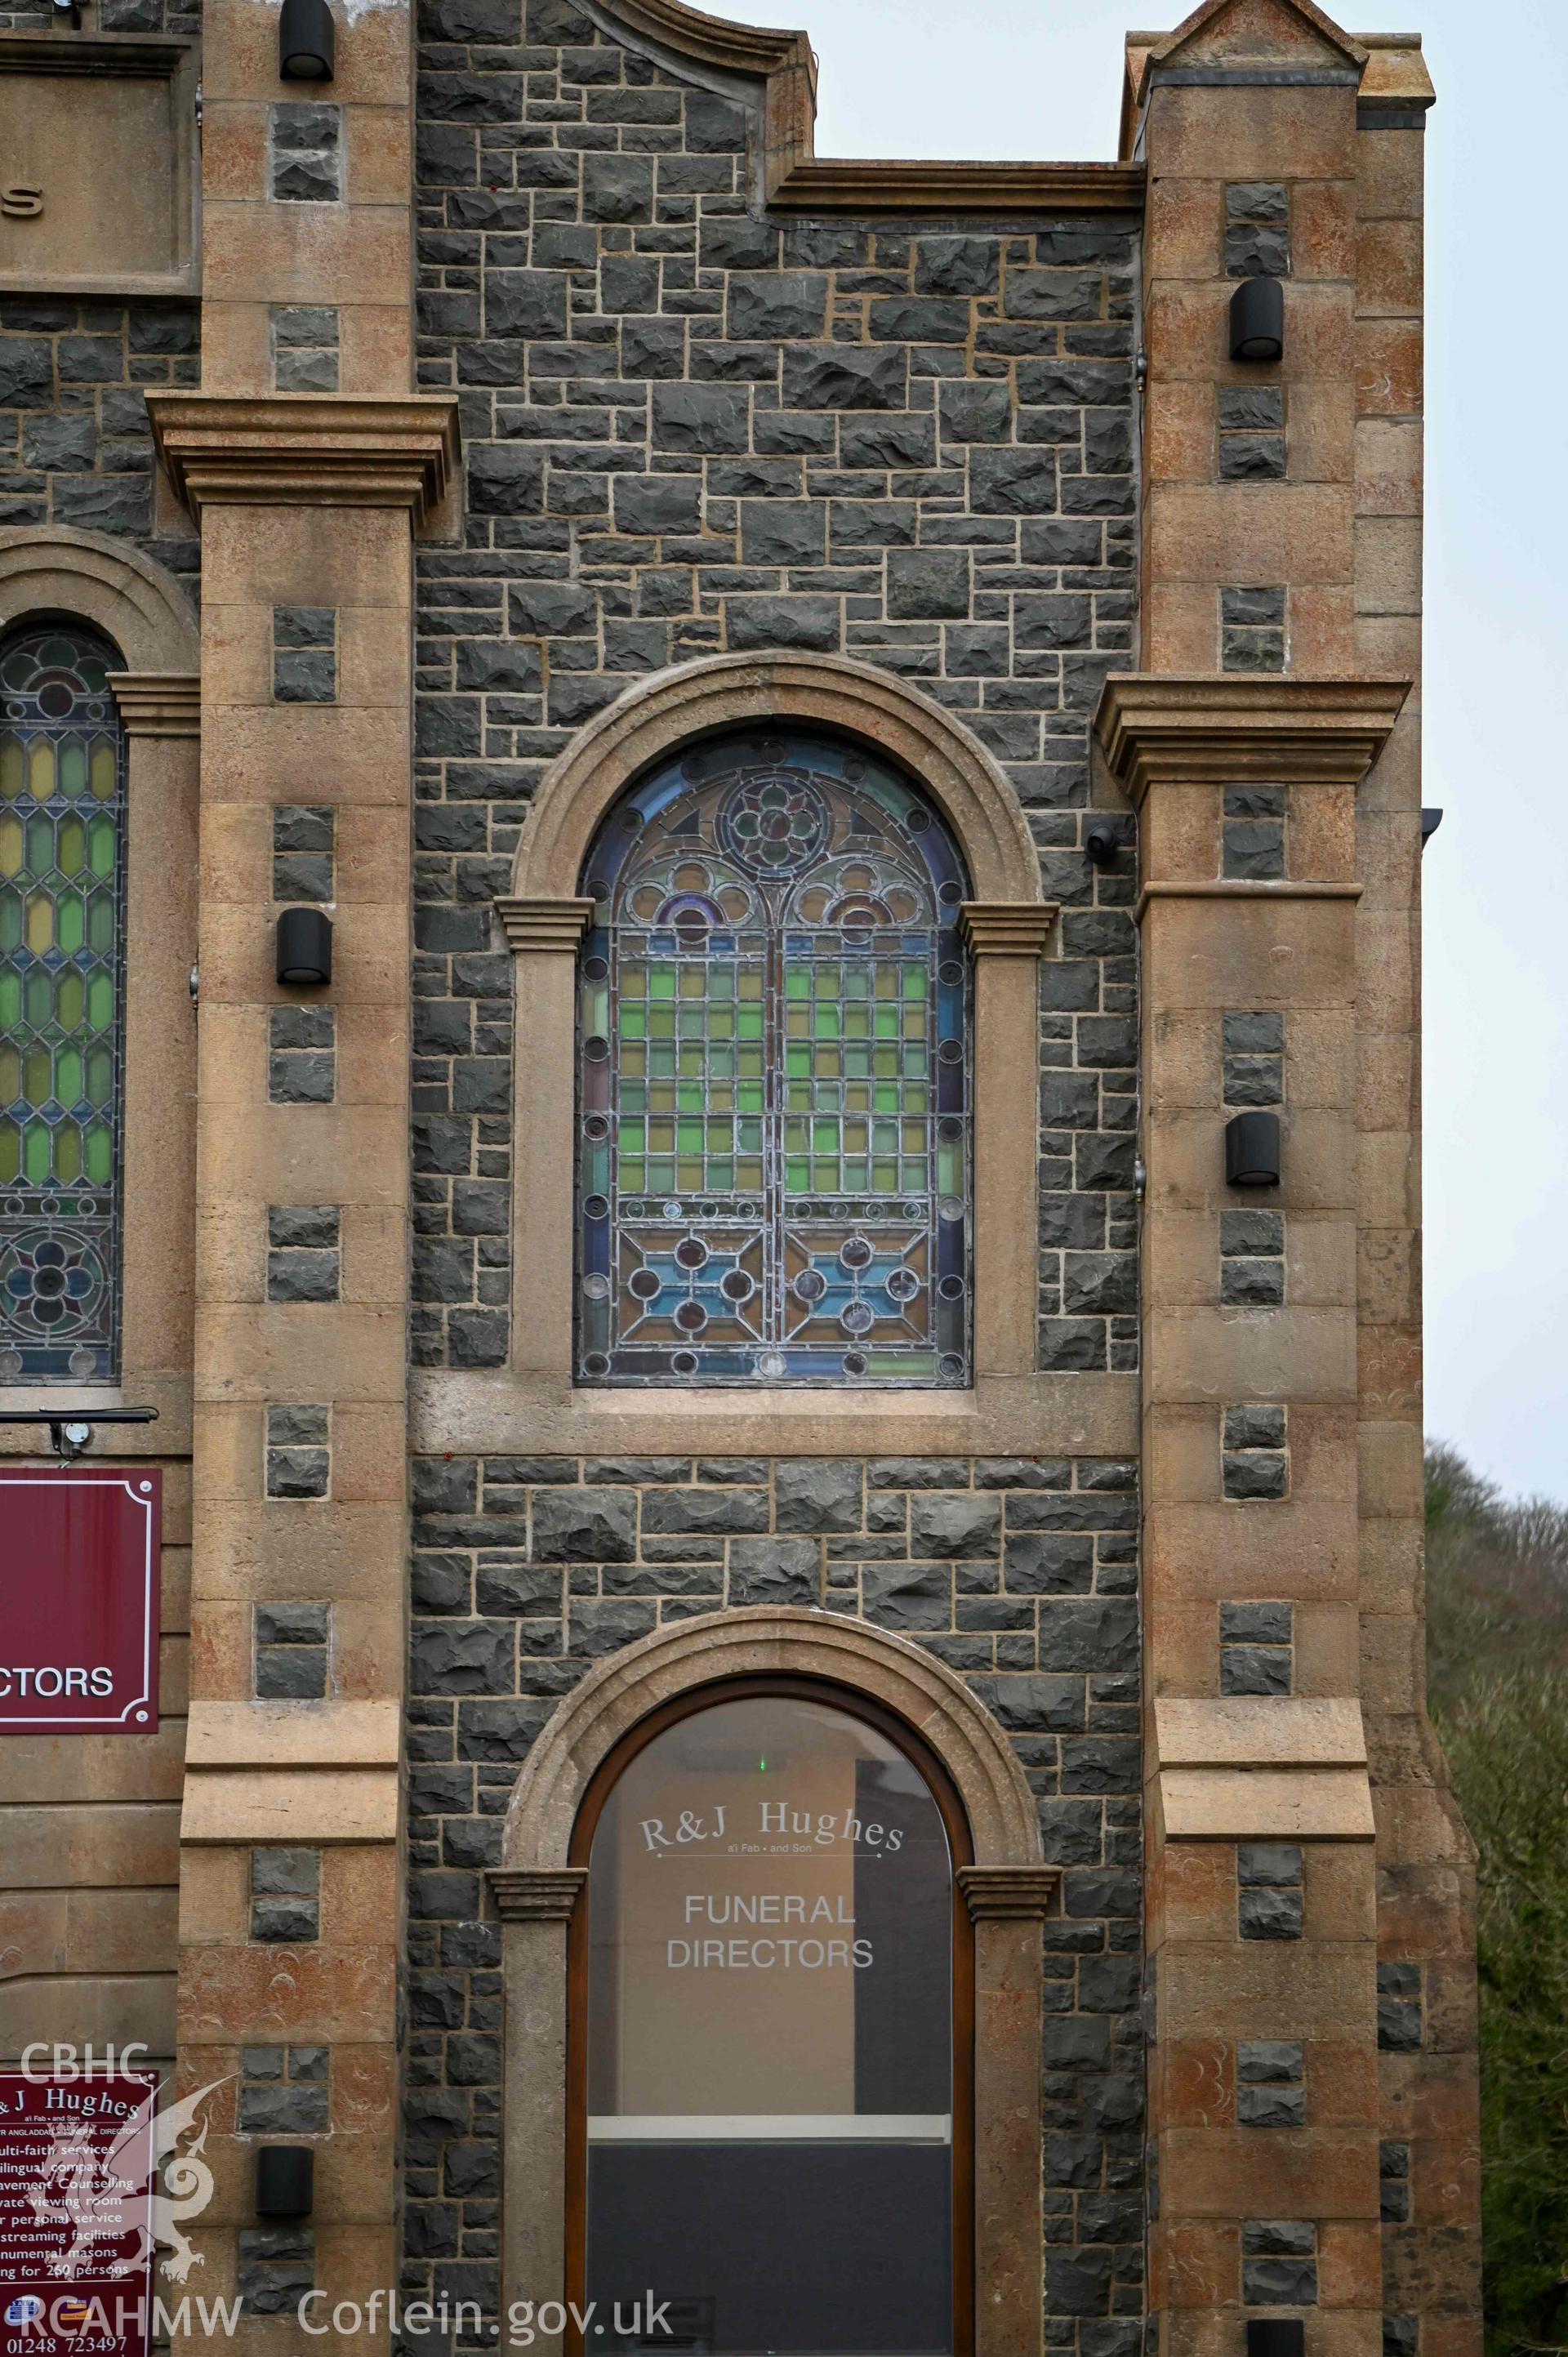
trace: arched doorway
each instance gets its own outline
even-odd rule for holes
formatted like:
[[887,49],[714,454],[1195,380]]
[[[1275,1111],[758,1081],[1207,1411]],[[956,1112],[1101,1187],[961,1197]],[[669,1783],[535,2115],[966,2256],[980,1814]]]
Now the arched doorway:
[[[956,1879],[972,1854],[962,1806],[935,1756],[892,1712],[826,1681],[753,1678],[698,1688],[650,1715],[615,1747],[586,1790],[571,1847],[588,1881],[574,1926],[569,1998],[568,2278],[595,2346],[618,2353],[664,2345],[805,2357],[851,2352],[960,2357],[972,2347],[972,1929]],[[649,2319],[650,2299],[670,2309],[663,2326]]]

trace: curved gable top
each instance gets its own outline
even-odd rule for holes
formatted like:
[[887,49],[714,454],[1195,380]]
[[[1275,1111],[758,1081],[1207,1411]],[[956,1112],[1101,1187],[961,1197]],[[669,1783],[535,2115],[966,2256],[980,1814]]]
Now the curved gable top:
[[814,152],[817,63],[807,33],[730,24],[675,0],[603,0],[603,16],[637,46],[722,88],[736,77],[760,83],[762,193],[771,206],[815,210],[1012,211],[1022,210],[1142,210],[1143,168],[1122,163],[969,162],[816,158]]
[[1038,856],[1019,804],[996,762],[973,736],[937,704],[875,667],[845,658],[794,653],[705,659],[643,681],[591,721],[541,780],[517,849],[511,888],[513,899],[570,900],[578,893],[584,864],[599,825],[619,794],[657,759],[698,737],[776,719],[814,724],[863,739],[901,764],[929,793],[949,820],[964,855],[976,900],[1038,904],[1043,900]]

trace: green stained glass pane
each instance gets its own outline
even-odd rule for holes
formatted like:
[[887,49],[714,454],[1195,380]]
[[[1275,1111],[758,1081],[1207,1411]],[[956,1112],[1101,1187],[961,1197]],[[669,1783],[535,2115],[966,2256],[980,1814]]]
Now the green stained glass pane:
[[650,969],[649,977],[650,996],[656,999],[673,999],[676,995],[676,973],[672,967],[660,966]]
[[788,1000],[796,1001],[808,999],[811,994],[811,982],[810,970],[796,966],[789,969],[785,974],[785,994]]
[[88,781],[88,763],[87,749],[81,738],[74,737],[66,739],[59,748],[59,783],[60,793],[73,800],[85,794]]
[[107,813],[98,813],[89,823],[89,864],[93,875],[101,878],[113,875],[116,848],[116,828],[113,821]]
[[619,1017],[619,1026],[622,1037],[628,1039],[640,1039],[646,1036],[646,1011],[640,1005],[622,1007]]
[[[0,1025],[11,1054],[0,1057],[0,1101],[24,1099],[40,1113],[10,1125],[0,1141],[0,1178],[10,1188],[0,1221],[0,1345],[27,1381],[113,1379],[117,1371],[120,988],[123,893],[124,759],[117,716],[106,689],[106,673],[122,665],[118,652],[86,629],[57,624],[16,630],[0,647],[0,673],[15,726],[0,736],[0,877],[14,876],[17,886],[0,889]],[[69,1288],[32,1285],[33,1268],[70,1271]],[[85,1133],[70,1112],[85,1102],[96,1108]]]

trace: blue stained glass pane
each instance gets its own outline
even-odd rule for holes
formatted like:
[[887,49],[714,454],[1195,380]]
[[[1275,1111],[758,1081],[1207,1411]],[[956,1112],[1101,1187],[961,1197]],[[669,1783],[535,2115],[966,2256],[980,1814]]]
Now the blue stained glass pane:
[[[124,737],[104,675],[122,664],[116,650],[88,629],[60,624],[15,630],[0,647],[0,877],[16,921],[0,924],[0,1383],[112,1381],[118,1372],[125,769]],[[77,804],[90,779],[92,813],[85,828]]]
[[666,760],[625,799],[603,827],[582,879],[602,916],[581,956],[576,1376],[585,1383],[964,1385],[971,1380],[970,962],[957,930],[967,882],[957,845],[931,802],[897,768],[858,746],[779,726],[709,741]]

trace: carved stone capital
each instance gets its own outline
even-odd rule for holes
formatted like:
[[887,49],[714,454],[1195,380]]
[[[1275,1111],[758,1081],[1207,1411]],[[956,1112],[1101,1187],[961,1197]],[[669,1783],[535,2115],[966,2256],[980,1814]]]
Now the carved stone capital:
[[1041,1866],[969,1866],[959,1868],[957,1877],[972,1921],[1039,1920],[1047,1914],[1060,1878],[1058,1867]]
[[195,738],[200,735],[200,681],[194,673],[108,673],[108,683],[128,736]]
[[502,1921],[569,1922],[588,1877],[586,1867],[489,1869],[486,1877]]
[[148,394],[147,404],[158,449],[177,490],[198,513],[207,503],[404,507],[420,525],[439,501],[456,471],[459,451],[457,405],[449,395],[377,400],[319,394],[244,396],[166,392]]
[[960,932],[976,957],[1037,958],[1041,956],[1058,913],[1055,905],[1004,902],[969,901],[960,905]]
[[1358,786],[1381,749],[1410,692],[1404,680],[1296,679],[1276,675],[1204,675],[1112,674],[1105,683],[1095,720],[1095,733],[1110,768],[1133,802],[1140,806],[1155,785],[1257,783]]
[[574,952],[594,920],[596,904],[589,899],[567,899],[500,897],[495,903],[509,945],[513,951]]

